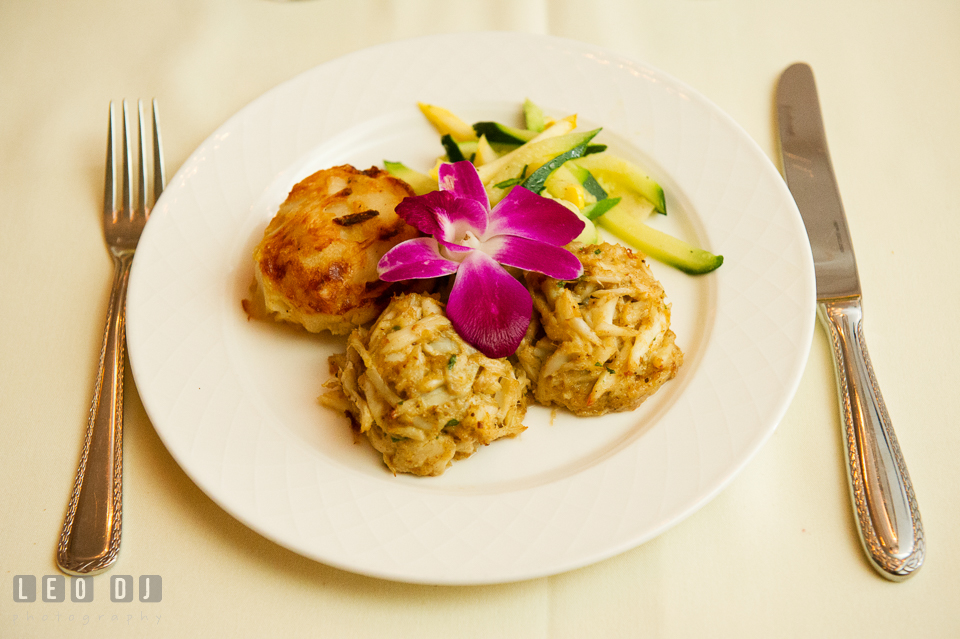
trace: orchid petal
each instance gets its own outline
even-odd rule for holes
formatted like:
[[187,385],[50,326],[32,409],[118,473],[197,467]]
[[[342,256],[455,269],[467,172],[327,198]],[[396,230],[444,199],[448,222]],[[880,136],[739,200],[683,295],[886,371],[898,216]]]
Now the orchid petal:
[[457,262],[449,260],[440,255],[437,241],[433,238],[421,237],[402,242],[391,249],[381,258],[377,266],[378,273],[381,280],[391,282],[400,281],[408,279],[424,279],[444,276],[456,272],[459,266]]
[[487,238],[497,235],[513,235],[543,242],[557,246],[562,246],[569,243],[581,233],[586,224],[571,211],[558,202],[536,194],[522,186],[515,186],[508,195],[495,206],[490,215],[490,223],[483,237]]
[[579,259],[568,249],[516,236],[497,236],[483,243],[483,251],[496,261],[505,265],[538,272],[559,280],[572,280],[578,278],[584,270]]
[[532,313],[532,300],[526,288],[509,274],[489,256],[475,249],[460,265],[447,305],[447,314],[458,334],[466,341],[489,357],[498,358],[505,357],[514,353],[528,329]]
[[485,188],[474,165],[468,161],[441,164],[438,170],[438,179],[440,188],[445,191],[453,193],[457,197],[476,201],[483,205],[485,209],[489,209],[489,199]]
[[396,212],[401,218],[425,234],[437,236],[452,242],[469,230],[477,234],[487,226],[487,205],[470,199],[457,197],[454,193],[447,191],[434,191],[423,195],[406,198],[397,205]]
[[[476,249],[453,242],[449,242],[441,239],[437,239],[437,242],[440,248],[445,248],[452,254],[463,256],[467,253]],[[440,255],[443,255],[442,251]]]

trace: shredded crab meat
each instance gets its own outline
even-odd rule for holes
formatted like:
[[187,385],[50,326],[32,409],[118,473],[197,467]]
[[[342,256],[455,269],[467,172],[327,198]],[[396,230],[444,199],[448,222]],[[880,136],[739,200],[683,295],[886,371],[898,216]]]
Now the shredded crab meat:
[[616,411],[633,410],[676,374],[683,356],[669,327],[670,309],[663,290],[641,255],[617,244],[572,245],[584,268],[584,275],[575,282],[563,282],[535,273],[527,273],[525,278],[534,300],[535,322],[518,349],[517,357],[531,381],[534,397],[538,403],[564,407],[578,415],[598,415]]
[[605,244],[586,246],[573,244],[572,249],[584,267],[583,276],[576,281],[560,281],[531,271],[523,274],[535,308],[531,324],[513,359],[490,359],[462,340],[447,319],[444,307],[435,297],[413,293],[396,296],[372,327],[356,329],[348,338],[346,352],[329,358],[334,378],[321,402],[349,415],[357,433],[366,437],[391,471],[439,476],[456,460],[465,458],[496,439],[515,436],[525,429],[522,423],[529,401],[587,416],[634,409],[675,376],[684,358],[670,329],[670,308],[663,290],[641,255],[618,245]]
[[408,294],[394,298],[371,329],[356,329],[348,339],[346,353],[331,357],[330,364],[335,377],[327,386],[330,390],[320,399],[325,405],[347,412],[356,427],[382,455],[385,464],[391,471],[434,476],[443,473],[454,460],[469,457],[482,446],[504,437],[516,436],[525,429],[522,422],[527,406],[528,381],[525,372],[504,359],[490,359],[460,339],[445,315],[443,306],[431,296]]

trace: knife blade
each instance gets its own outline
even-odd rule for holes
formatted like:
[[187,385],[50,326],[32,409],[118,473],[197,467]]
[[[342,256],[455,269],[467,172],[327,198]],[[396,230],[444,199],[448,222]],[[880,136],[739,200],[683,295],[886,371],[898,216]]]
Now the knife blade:
[[794,63],[782,73],[775,93],[784,177],[796,202],[808,235],[815,264],[818,316],[832,343],[839,400],[842,411],[849,486],[860,538],[871,565],[886,578],[899,582],[913,575],[921,567],[925,554],[924,533],[914,490],[866,348],[862,326],[861,291],[853,247],[829,153],[812,69],[805,63]]

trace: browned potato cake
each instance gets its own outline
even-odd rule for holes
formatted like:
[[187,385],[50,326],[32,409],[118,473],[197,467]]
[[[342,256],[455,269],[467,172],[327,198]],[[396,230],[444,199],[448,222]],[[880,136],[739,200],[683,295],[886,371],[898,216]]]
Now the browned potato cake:
[[376,267],[383,254],[399,242],[416,237],[419,231],[403,221],[394,211],[397,204],[414,193],[406,183],[375,167],[363,171],[344,165],[316,172],[295,185],[266,230],[254,253],[256,282],[266,313],[278,319],[299,324],[312,332],[330,331],[335,334],[346,334],[356,327],[377,317],[398,287],[379,280]]

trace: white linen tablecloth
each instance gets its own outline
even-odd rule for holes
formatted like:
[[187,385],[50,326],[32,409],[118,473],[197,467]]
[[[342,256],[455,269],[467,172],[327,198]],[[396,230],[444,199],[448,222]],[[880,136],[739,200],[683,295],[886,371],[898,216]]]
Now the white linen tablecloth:
[[[960,524],[960,459],[958,338],[960,209],[957,187],[960,170],[960,4],[950,0],[893,1],[625,0],[315,0],[276,3],[263,0],[87,1],[8,0],[0,5],[0,423],[5,443],[0,454],[0,546],[5,584],[0,592],[0,636],[469,637],[960,637],[960,558],[954,536]],[[298,556],[251,531],[217,506],[189,480],[159,441],[127,373],[123,546],[117,566],[96,580],[97,597],[92,603],[17,602],[16,576],[58,575],[53,555],[75,471],[91,396],[112,272],[100,225],[107,101],[152,96],[160,101],[169,175],[225,120],[266,90],[314,66],[371,45],[430,34],[483,30],[552,34],[601,46],[653,65],[697,89],[733,117],[779,166],[772,94],[779,73],[793,61],[808,61],[816,73],[832,156],[857,252],[871,355],[919,498],[928,549],[926,564],[914,578],[896,585],[874,574],[860,548],[847,489],[830,349],[818,325],[799,390],[773,437],[725,490],[698,512],[654,540],[598,564],[552,577],[484,587],[431,587],[389,582],[347,573]],[[162,576],[161,602],[112,603],[106,595],[109,574]]]

